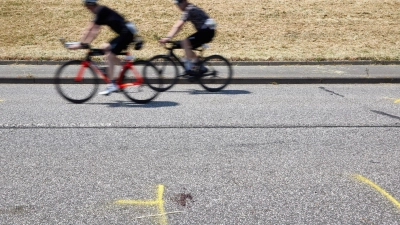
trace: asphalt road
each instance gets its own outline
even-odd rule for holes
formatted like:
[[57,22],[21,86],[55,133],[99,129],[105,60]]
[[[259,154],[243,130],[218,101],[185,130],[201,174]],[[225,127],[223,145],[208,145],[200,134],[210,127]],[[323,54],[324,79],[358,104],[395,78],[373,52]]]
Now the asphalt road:
[[55,93],[53,85],[34,85],[0,84],[0,166],[0,224],[314,224],[399,224],[400,218],[400,162],[400,151],[398,141],[400,133],[400,84],[296,85],[232,85],[220,93],[207,93],[197,85],[178,85],[145,106],[128,102],[123,95],[97,96],[86,104],[78,105],[68,103]]

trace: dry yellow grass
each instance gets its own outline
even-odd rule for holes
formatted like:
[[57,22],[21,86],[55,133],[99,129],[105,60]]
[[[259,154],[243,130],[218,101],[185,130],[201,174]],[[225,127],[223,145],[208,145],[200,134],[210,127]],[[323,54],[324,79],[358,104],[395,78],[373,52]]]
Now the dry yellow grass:
[[[400,0],[296,0],[247,0],[191,0],[197,5],[206,10],[218,23],[218,33],[206,54],[219,53],[232,60],[346,60],[350,59],[399,60],[400,20]],[[0,0],[0,59],[38,60],[62,60],[82,57],[83,51],[66,51],[57,40],[62,37],[74,42],[79,39],[84,28],[93,16],[81,5],[81,0],[38,0],[32,1],[10,0]],[[146,42],[145,49],[134,53],[142,59],[165,51],[157,43],[156,38],[164,36],[181,14],[170,0],[101,0],[100,3],[115,9],[137,25]],[[99,44],[110,39],[113,35],[108,29],[104,29],[94,44]],[[188,23],[179,38],[193,32],[193,28]]]

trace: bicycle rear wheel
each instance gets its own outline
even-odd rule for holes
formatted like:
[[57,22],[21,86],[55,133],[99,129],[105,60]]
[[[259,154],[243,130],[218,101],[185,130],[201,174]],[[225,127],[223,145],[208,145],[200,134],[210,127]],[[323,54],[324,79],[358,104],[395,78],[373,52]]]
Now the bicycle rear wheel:
[[[134,64],[134,68],[130,68],[123,71],[123,78],[122,82],[123,88],[123,92],[126,97],[135,102],[141,104],[145,104],[156,98],[159,92],[151,88],[150,89],[150,84],[155,87],[160,87],[160,79],[155,79],[151,81],[147,81],[147,79],[141,75],[139,71],[143,71],[146,67],[149,74],[154,74],[154,77],[157,77],[158,72],[156,67],[150,63],[146,61],[136,61],[132,64]],[[139,78],[134,74],[139,72]]]
[[55,86],[58,93],[65,99],[73,103],[83,103],[87,101],[93,97],[96,93],[99,85],[99,80],[94,71],[91,67],[85,67],[82,65],[83,61],[79,60],[74,60],[66,63],[59,67],[55,75]]
[[211,92],[216,92],[221,90],[227,86],[231,81],[233,75],[233,71],[231,65],[229,61],[223,57],[219,55],[212,55],[207,57],[203,60],[203,64],[208,71],[201,75],[199,82],[203,88]]
[[[166,91],[176,84],[178,80],[178,70],[175,62],[167,55],[156,55],[149,60],[157,69],[159,73],[157,78],[156,79],[161,79],[161,86],[157,84],[156,86],[149,84],[149,86],[153,89],[157,91],[162,92]],[[153,73],[149,73],[145,67],[144,75],[149,81],[156,78],[151,76],[155,74]],[[149,68],[150,70],[154,68]]]

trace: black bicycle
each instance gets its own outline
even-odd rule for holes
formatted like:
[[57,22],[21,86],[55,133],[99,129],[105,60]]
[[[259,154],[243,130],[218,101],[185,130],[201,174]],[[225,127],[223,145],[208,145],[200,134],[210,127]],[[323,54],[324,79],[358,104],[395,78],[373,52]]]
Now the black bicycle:
[[[233,74],[231,63],[221,55],[214,55],[203,57],[203,52],[208,48],[207,44],[193,50],[199,52],[199,65],[197,71],[186,71],[184,64],[174,53],[174,49],[181,49],[180,41],[170,41],[164,46],[168,51],[168,53],[164,55],[157,55],[148,60],[157,67],[160,77],[156,77],[156,79],[161,79],[161,85],[156,85],[148,84],[153,89],[162,92],[169,89],[175,85],[180,77],[187,78],[192,82],[199,82],[202,87],[211,92],[216,92],[221,90],[227,86],[231,82]],[[144,72],[144,77],[150,80],[155,78],[149,77],[152,74]],[[182,68],[183,72],[178,69],[178,65]],[[145,67],[146,72],[147,67]]]

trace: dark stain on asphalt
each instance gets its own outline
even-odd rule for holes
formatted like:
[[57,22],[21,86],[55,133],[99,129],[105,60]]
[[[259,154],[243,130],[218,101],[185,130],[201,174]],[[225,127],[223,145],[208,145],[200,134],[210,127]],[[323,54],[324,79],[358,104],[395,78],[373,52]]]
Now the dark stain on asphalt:
[[189,192],[188,194],[184,193],[179,193],[181,194],[177,194],[173,199],[173,201],[177,202],[180,205],[186,207],[190,207],[190,204],[194,202],[192,195]]

